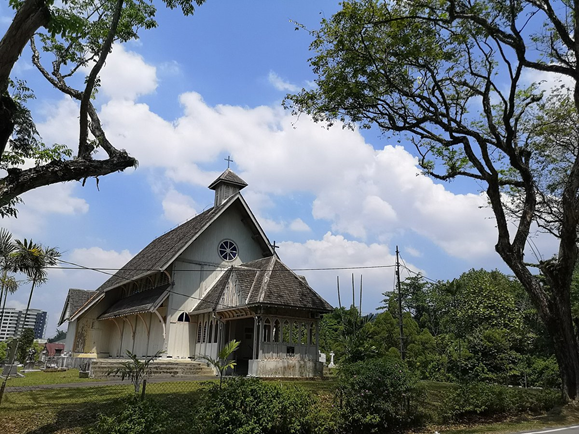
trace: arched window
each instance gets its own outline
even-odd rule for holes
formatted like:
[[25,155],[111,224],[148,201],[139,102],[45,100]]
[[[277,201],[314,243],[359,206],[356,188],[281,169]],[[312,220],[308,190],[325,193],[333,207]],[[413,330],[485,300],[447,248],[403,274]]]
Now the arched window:
[[290,341],[290,324],[288,320],[285,320],[283,324],[282,335],[282,341],[285,343],[289,343]]
[[199,343],[201,342],[202,330],[201,325],[199,322],[197,325],[197,343]]
[[264,320],[263,333],[263,342],[271,342],[271,322],[269,318],[266,318],[265,322]]
[[299,333],[300,333],[299,327],[299,323],[295,321],[292,323],[291,342],[294,344],[298,344],[299,342],[300,337]]
[[316,335],[316,327],[315,323],[311,323],[309,327],[309,341],[310,345],[315,345],[317,344]]
[[219,322],[217,321],[215,321],[214,334],[214,338],[213,342],[215,343],[218,343],[218,336]]
[[203,327],[203,331],[202,342],[205,343],[207,338],[207,321],[205,321]]
[[210,321],[209,326],[208,343],[212,343],[213,331],[213,321]]
[[177,321],[180,322],[190,322],[190,318],[188,314],[185,312],[184,312],[180,314]]
[[305,323],[301,323],[300,332],[300,341],[299,343],[303,345],[307,345],[307,339],[308,331],[307,326]]
[[279,320],[277,318],[274,322],[273,329],[273,342],[281,342],[281,325]]

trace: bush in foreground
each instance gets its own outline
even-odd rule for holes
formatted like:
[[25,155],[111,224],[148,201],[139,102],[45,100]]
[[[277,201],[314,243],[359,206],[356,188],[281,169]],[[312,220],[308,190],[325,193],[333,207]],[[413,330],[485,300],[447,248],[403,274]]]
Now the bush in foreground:
[[285,384],[265,382],[254,378],[237,378],[225,381],[221,390],[215,385],[209,388],[196,411],[198,416],[195,427],[191,431],[206,434],[238,434],[299,433],[322,432],[318,428],[321,419],[316,416],[318,409],[315,398],[308,392],[297,386]]
[[386,432],[394,428],[416,423],[419,415],[418,404],[423,393],[417,386],[416,380],[404,363],[399,360],[391,358],[384,358],[355,363],[341,367],[339,375],[338,397],[341,423],[344,432],[361,433]]
[[444,417],[447,421],[463,420],[475,416],[500,415],[513,415],[518,413],[547,411],[558,405],[562,405],[563,403],[560,391],[555,389],[546,389],[540,390],[513,388],[482,383],[466,383],[460,385],[446,395],[443,403]]
[[88,429],[88,434],[150,434],[163,433],[167,426],[169,419],[168,414],[153,401],[148,398],[142,401],[138,397],[133,395],[121,400],[120,406],[118,412],[110,416],[101,414],[97,423]]

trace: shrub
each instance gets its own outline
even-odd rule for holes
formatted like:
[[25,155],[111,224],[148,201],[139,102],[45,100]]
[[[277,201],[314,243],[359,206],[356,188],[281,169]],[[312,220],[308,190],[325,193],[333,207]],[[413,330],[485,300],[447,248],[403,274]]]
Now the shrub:
[[308,433],[313,432],[319,422],[315,416],[316,404],[314,397],[309,393],[298,386],[264,382],[258,379],[250,378],[236,378],[224,382],[221,391],[217,385],[210,386],[196,411],[198,415],[194,432],[209,434],[215,433],[226,434]]
[[142,400],[133,395],[121,401],[120,410],[115,414],[111,416],[100,414],[98,422],[87,430],[89,434],[152,434],[164,432],[168,419],[167,413],[158,406],[155,402],[148,399]]
[[444,411],[444,419],[449,420],[460,420],[479,415],[492,415],[501,414],[506,415],[530,411],[531,412],[547,411],[562,403],[561,393],[556,389],[533,390],[507,387],[482,383],[463,383],[453,390],[445,397],[443,405]]
[[339,400],[340,418],[345,432],[365,433],[378,432],[384,432],[394,427],[406,425],[416,420],[418,415],[418,401],[422,393],[417,387],[415,379],[402,361],[388,358],[363,361],[341,367],[339,374],[339,384],[337,396]]

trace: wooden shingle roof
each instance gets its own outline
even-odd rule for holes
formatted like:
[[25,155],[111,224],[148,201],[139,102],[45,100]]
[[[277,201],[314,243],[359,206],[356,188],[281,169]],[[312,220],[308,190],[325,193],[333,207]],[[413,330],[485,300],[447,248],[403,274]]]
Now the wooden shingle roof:
[[165,299],[169,294],[171,284],[167,283],[158,287],[140,292],[119,300],[107,309],[98,319],[106,319],[146,312],[150,312],[157,308]]
[[230,184],[234,184],[242,189],[248,185],[246,182],[237,175],[230,169],[228,168],[214,181],[207,187],[211,189],[216,189],[217,185],[224,182]]
[[97,291],[91,290],[87,290],[70,288],[66,299],[64,305],[62,313],[58,323],[58,327],[59,326],[66,321],[88,301]]
[[136,255],[124,266],[98,288],[98,292],[106,291],[114,287],[118,286],[147,274],[161,270],[166,268],[175,257],[178,254],[192,241],[219,212],[230,204],[235,198],[235,196],[226,201],[220,206],[211,208],[199,214],[183,224],[155,239]]
[[[229,268],[218,280],[198,304],[192,312],[199,312],[211,310],[219,311],[244,306],[248,307],[261,305],[266,306],[298,308],[311,311],[328,312],[334,308],[309,286],[306,280],[296,274],[278,259],[276,255]],[[229,281],[233,278],[237,279],[238,289],[242,304],[238,306],[226,306],[221,303],[222,297],[228,286]]]

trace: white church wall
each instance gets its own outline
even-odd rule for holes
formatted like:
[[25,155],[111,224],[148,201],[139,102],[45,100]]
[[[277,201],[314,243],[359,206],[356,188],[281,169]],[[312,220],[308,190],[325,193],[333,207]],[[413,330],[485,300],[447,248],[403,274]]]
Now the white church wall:
[[123,317],[119,319],[122,324],[121,328],[122,332],[122,339],[120,355],[122,357],[127,357],[127,350],[132,352],[133,346],[133,341],[131,325],[128,321],[133,322],[131,317]]
[[[119,318],[115,320],[117,324],[112,320],[103,321],[105,328],[104,327],[105,333],[109,338],[107,344],[109,355],[112,357],[118,357],[122,354],[120,352],[121,346],[122,320],[123,319]],[[116,327],[118,323],[119,327]]]
[[66,336],[65,343],[65,347],[64,351],[68,353],[72,351],[73,349],[74,342],[76,331],[77,321],[68,321],[67,333]]
[[147,355],[148,346],[149,340],[149,334],[147,331],[148,326],[149,328],[150,314],[141,314],[140,317],[136,315],[135,318],[135,337],[132,352],[139,357],[143,357]]
[[[163,323],[159,319],[156,314],[150,314],[150,331],[148,349],[148,356],[154,355],[157,351],[163,351],[164,342],[165,338],[163,336]],[[161,357],[165,357],[164,353]]]
[[[181,312],[191,312],[205,294],[222,274],[227,267],[262,258],[262,249],[253,237],[253,233],[246,224],[242,222],[242,218],[249,218],[234,207],[230,207],[199,236],[179,257],[174,263],[173,272],[174,286],[168,302],[169,309],[167,354],[176,357],[185,355],[184,345],[189,345],[189,355],[211,355],[217,352],[217,345],[212,343],[204,342],[195,349],[196,327],[187,330],[177,327],[177,320]],[[225,239],[230,239],[238,245],[238,257],[232,261],[225,261],[218,255],[218,245]],[[182,336],[182,331],[189,334]]]

